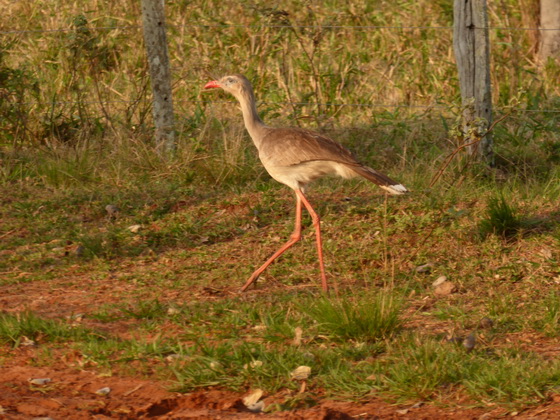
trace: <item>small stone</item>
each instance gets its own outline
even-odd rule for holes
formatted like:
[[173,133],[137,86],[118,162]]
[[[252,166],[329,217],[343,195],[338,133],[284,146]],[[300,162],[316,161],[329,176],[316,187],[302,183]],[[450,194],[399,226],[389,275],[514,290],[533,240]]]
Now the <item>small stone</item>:
[[255,360],[251,362],[250,362],[249,366],[254,369],[257,368],[261,367],[263,366],[263,362],[259,360]]
[[120,209],[116,206],[112,204],[108,204],[105,208],[106,211],[109,217],[116,217],[116,216],[120,211]]
[[439,277],[432,283],[433,288],[434,287],[436,287],[440,285],[446,281],[447,281],[447,277],[443,275]]
[[244,364],[244,369],[255,369],[263,366],[263,362],[259,360],[253,360],[248,364]]
[[308,378],[311,372],[311,368],[307,366],[300,366],[290,373],[292,374],[291,375],[292,379],[299,380],[304,380]]
[[108,395],[111,391],[112,390],[108,387],[105,387],[101,388],[96,391],[95,390],[95,394],[102,396]]
[[78,314],[73,314],[67,318],[71,321],[72,321],[72,325],[76,325],[82,323],[83,320],[85,316],[85,314],[81,313],[76,313]]
[[398,409],[400,410],[396,410],[395,412],[400,415],[405,415],[407,414],[409,410],[407,409]]
[[133,233],[137,233],[142,227],[142,225],[138,224],[134,224],[136,225],[132,225],[128,227],[127,226],[127,231],[128,230]]
[[35,346],[37,343],[33,340],[32,340],[25,336],[22,336],[20,343],[21,346],[27,346],[25,347]]
[[167,310],[167,314],[170,315],[175,315],[180,314],[181,310],[175,307],[169,307]]
[[451,294],[456,291],[456,287],[455,284],[449,281],[444,281],[444,282],[440,284],[435,288],[434,293],[439,296],[446,296]]
[[242,401],[245,406],[250,409],[251,406],[255,406],[259,401],[264,393],[262,389],[256,389],[250,394],[244,397]]
[[51,382],[51,379],[49,378],[32,378],[28,380],[29,383],[35,385],[45,385],[50,382]]
[[300,346],[302,343],[302,335],[303,331],[301,327],[296,327],[294,330],[294,338],[292,342],[293,345],[296,346]]
[[264,401],[259,401],[255,403],[247,406],[246,406],[248,410],[252,412],[259,413],[264,411],[265,405]]
[[170,354],[165,357],[165,359],[166,361],[171,362],[182,359],[183,357],[182,355],[178,354]]
[[468,352],[472,351],[475,347],[476,345],[476,338],[474,334],[475,333],[470,333],[463,341],[463,346],[467,351]]
[[485,329],[489,329],[493,327],[494,326],[494,322],[490,318],[486,317],[484,317],[480,320],[479,324],[479,328]]
[[433,267],[433,264],[431,263],[427,263],[416,267],[415,270],[418,273],[430,273]]

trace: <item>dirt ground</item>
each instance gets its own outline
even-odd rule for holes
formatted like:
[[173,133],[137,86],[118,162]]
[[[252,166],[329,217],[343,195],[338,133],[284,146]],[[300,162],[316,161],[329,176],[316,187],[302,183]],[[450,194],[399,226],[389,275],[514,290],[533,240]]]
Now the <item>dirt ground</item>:
[[[389,404],[379,399],[358,403],[322,400],[314,407],[266,414],[249,412],[242,403],[242,394],[214,389],[202,390],[186,394],[177,394],[165,390],[164,384],[141,379],[120,377],[104,377],[88,370],[78,370],[62,366],[35,367],[24,360],[28,355],[22,354],[0,369],[0,419],[31,419],[36,418],[69,419],[140,419],[148,418],[169,419],[311,419],[315,420],[332,419],[489,419],[509,417],[524,419],[560,419],[560,399],[520,413],[500,409],[459,409],[438,407],[430,404],[419,404],[399,406]],[[43,386],[35,386],[29,382],[29,378],[50,378],[51,382]],[[269,404],[283,397],[282,395],[265,396],[264,402]],[[112,389],[108,395],[99,395],[95,392],[104,387]]]
[[[508,417],[524,419],[560,419],[560,395],[552,397],[543,405],[519,412],[491,406],[484,408],[461,408],[440,406],[430,403],[395,405],[376,398],[363,402],[343,402],[322,398],[319,390],[312,395],[315,405],[288,411],[278,411],[270,413],[253,413],[247,410],[242,401],[244,394],[217,389],[206,389],[186,394],[172,393],[165,382],[125,376],[119,373],[110,375],[81,364],[66,351],[60,355],[50,354],[48,359],[57,361],[45,367],[41,346],[21,346],[15,349],[3,345],[0,350],[0,419],[32,419],[36,418],[67,419],[140,419],[147,418],[170,419],[333,419],[490,419]],[[117,284],[107,285],[105,280],[87,280],[88,287],[84,288],[75,276],[70,284],[63,279],[50,281],[48,288],[41,282],[31,282],[0,287],[0,309],[7,312],[16,312],[28,309],[47,317],[66,317],[78,313],[86,313],[97,305],[101,296],[105,302],[120,299],[129,292],[124,284],[120,289]],[[287,399],[286,392],[273,395],[264,395],[265,406]],[[132,326],[112,323],[111,332],[126,336]],[[49,382],[43,385],[34,385],[30,379],[50,378]],[[85,319],[86,326],[101,328],[95,321]],[[111,389],[107,395],[97,395],[98,390],[107,387]],[[187,296],[172,296],[179,301]]]

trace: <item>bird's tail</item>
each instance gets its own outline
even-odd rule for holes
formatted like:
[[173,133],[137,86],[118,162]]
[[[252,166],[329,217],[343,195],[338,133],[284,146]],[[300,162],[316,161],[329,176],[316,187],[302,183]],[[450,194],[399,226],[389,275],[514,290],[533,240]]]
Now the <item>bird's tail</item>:
[[357,173],[372,182],[376,184],[385,190],[392,194],[399,195],[404,194],[408,192],[407,188],[395,181],[390,178],[386,175],[379,172],[371,168],[364,166],[360,166],[351,168]]

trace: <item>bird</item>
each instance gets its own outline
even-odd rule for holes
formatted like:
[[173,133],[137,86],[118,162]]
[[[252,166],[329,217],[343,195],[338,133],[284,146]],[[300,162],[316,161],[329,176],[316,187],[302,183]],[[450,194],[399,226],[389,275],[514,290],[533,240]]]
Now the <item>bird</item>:
[[359,162],[349,150],[325,135],[303,128],[277,128],[266,125],[258,115],[254,90],[249,80],[243,74],[233,74],[206,83],[203,89],[213,89],[220,88],[237,99],[240,105],[245,127],[258,151],[258,155],[264,167],[273,179],[289,187],[295,192],[296,200],[295,226],[289,240],[259,267],[253,273],[239,291],[244,292],[266,269],[274,261],[301,239],[302,225],[302,210],[304,206],[309,213],[315,230],[317,252],[321,275],[321,283],[324,293],[329,291],[324,264],[320,223],[320,218],[304,194],[309,183],[325,175],[334,174],[346,179],[361,176],[376,184],[390,194],[401,195],[408,192],[406,187],[383,174]]

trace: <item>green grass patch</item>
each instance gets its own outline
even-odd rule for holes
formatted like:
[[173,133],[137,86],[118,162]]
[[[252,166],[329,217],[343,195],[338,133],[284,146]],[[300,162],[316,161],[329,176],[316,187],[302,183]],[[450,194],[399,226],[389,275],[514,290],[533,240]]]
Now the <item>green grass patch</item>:
[[38,342],[54,342],[79,341],[87,337],[91,332],[86,329],[79,327],[75,327],[57,320],[51,320],[42,318],[31,312],[27,311],[14,314],[0,313],[0,340],[17,347],[25,342],[29,345],[34,345]]
[[356,298],[347,297],[335,298],[321,297],[315,301],[308,303],[301,309],[317,323],[317,327],[320,332],[338,340],[349,340],[373,342],[389,338],[397,332],[403,323],[400,317],[402,308],[400,300],[394,294],[381,292],[375,295],[367,295]]
[[518,209],[515,208],[505,200],[504,194],[497,197],[493,197],[488,200],[486,213],[486,217],[479,222],[479,232],[484,237],[490,234],[494,234],[504,238],[509,238],[518,233],[524,225]]

